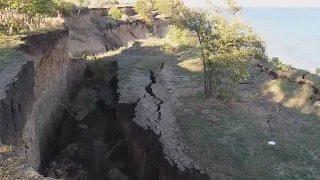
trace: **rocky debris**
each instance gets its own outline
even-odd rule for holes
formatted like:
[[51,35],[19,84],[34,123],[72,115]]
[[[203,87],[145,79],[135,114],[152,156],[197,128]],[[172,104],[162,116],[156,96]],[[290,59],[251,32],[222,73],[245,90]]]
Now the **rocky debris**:
[[59,155],[55,158],[55,160],[51,162],[48,166],[45,171],[47,176],[54,178],[64,178],[62,179],[69,180],[74,179],[74,177],[81,177],[83,178],[78,180],[86,180],[87,178],[87,172],[84,173],[84,170],[82,169],[82,165],[73,161],[72,159],[77,153],[79,146],[78,144],[73,144],[68,146],[65,150],[61,151]]
[[108,179],[111,180],[129,180],[127,176],[123,175],[119,170],[115,169],[111,169],[109,172],[109,174]]
[[88,126],[83,124],[78,124],[77,127],[83,129],[88,129]]
[[108,176],[105,170],[108,167],[106,159],[106,155],[108,152],[106,145],[102,143],[92,143],[94,144],[80,142],[78,143],[70,144],[63,150],[59,154],[48,166],[45,171],[45,174],[50,177],[57,178],[62,178],[66,180],[75,180],[104,179]]
[[57,176],[61,176],[65,173],[63,171],[59,169],[55,169],[55,173]]

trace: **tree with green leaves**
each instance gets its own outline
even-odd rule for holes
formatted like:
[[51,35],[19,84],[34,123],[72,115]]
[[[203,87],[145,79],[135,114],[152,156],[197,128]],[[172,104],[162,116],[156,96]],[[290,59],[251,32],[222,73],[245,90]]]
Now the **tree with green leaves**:
[[9,7],[9,1],[7,0],[4,0],[0,1],[0,11],[4,10],[5,8]]
[[137,0],[134,6],[135,11],[149,24],[152,24],[153,20],[151,11],[152,11],[154,7],[154,3],[153,1],[145,0]]
[[183,4],[181,0],[137,0],[135,4],[135,9],[140,16],[148,22],[151,23],[152,21],[152,11],[155,10],[159,12],[164,15],[172,17],[178,14],[183,6]]
[[174,0],[154,0],[154,8],[158,10],[162,13],[170,16],[174,8]]
[[231,19],[222,14],[221,10],[216,11],[215,15],[210,16],[208,12],[201,10],[196,10],[185,8],[181,12],[175,21],[178,25],[186,27],[192,31],[196,32],[200,45],[205,78],[204,79],[204,91],[207,97],[211,96],[218,97],[229,100],[235,95],[239,82],[249,76],[247,65],[247,60],[253,58],[258,52],[260,53],[264,43],[260,38],[246,23],[242,22],[238,15],[241,13],[241,8],[235,1],[227,0],[228,10],[227,12],[231,15]]
[[122,15],[124,14],[121,10],[114,6],[112,7],[108,10],[108,15],[116,19],[121,19]]
[[51,0],[2,0],[0,4],[1,18],[2,19],[1,24],[2,27],[6,27],[7,31],[9,28],[9,32],[13,32],[13,30],[18,31],[22,29],[31,29],[32,26],[39,26],[41,21],[44,15],[45,16],[50,14],[54,11],[55,5],[55,1]]
[[315,72],[316,72],[317,75],[320,75],[320,68],[316,68]]

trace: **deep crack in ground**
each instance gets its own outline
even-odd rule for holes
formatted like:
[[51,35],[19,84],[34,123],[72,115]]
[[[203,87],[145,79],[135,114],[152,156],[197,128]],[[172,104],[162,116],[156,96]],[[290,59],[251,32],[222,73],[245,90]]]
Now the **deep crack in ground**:
[[161,106],[164,102],[164,101],[156,96],[153,92],[152,85],[156,83],[157,81],[153,70],[150,70],[150,78],[151,82],[145,87],[146,92],[151,96],[159,101],[160,101],[157,105],[157,110],[156,112],[158,113],[158,117],[156,121],[157,124],[160,120],[162,116],[161,111]]

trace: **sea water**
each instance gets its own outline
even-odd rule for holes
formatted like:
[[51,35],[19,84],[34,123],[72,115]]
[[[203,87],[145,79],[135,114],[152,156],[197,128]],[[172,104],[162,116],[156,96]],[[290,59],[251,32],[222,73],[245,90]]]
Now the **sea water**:
[[314,8],[300,8],[296,7],[294,8],[243,8],[242,14],[242,18],[250,24],[264,39],[267,45],[267,52],[270,57],[279,57],[281,61],[286,64],[290,64],[299,69],[306,69],[314,73],[317,66],[320,68],[320,7]]

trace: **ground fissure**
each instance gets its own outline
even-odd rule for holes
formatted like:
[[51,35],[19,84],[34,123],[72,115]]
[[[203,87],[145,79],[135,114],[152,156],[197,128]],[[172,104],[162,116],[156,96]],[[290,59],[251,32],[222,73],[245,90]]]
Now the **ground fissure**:
[[158,114],[158,118],[156,122],[159,122],[161,118],[161,106],[164,102],[164,101],[156,96],[153,92],[152,85],[153,85],[157,82],[154,71],[152,70],[150,70],[150,79],[151,81],[149,85],[145,87],[146,92],[155,99],[159,101],[159,103],[157,103],[157,111],[156,111]]
[[[115,179],[120,178],[133,180],[144,179],[148,180],[165,179],[206,179],[206,177],[201,175],[195,170],[181,171],[167,160],[164,155],[162,145],[159,141],[159,137],[152,130],[143,130],[139,125],[134,122],[137,104],[148,95],[158,101],[156,113],[159,114],[155,122],[161,121],[161,105],[165,102],[157,97],[153,91],[152,86],[157,83],[157,79],[153,70],[149,70],[149,76],[150,82],[145,88],[145,94],[134,103],[130,104],[118,103],[119,98],[117,73],[118,69],[116,61],[110,62],[101,62],[98,66],[112,67],[103,73],[103,78],[95,78],[102,75],[95,72],[95,67],[89,64],[86,73],[94,75],[86,80],[83,88],[70,106],[71,114],[67,111],[65,111],[61,126],[59,131],[58,144],[55,155],[49,158],[50,161],[42,166],[41,171],[44,176],[55,178],[61,178],[69,180],[77,179],[81,180],[92,179]],[[73,113],[77,118],[72,118]],[[184,166],[183,162],[179,162]]]

